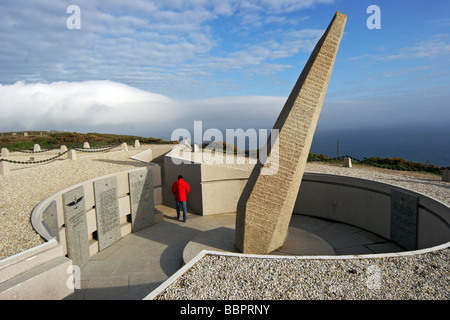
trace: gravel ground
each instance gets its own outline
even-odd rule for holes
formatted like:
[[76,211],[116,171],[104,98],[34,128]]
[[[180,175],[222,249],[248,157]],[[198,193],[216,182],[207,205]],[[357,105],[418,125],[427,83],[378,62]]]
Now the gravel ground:
[[320,260],[321,259],[260,258],[238,257],[207,254],[173,283],[156,297],[156,300],[264,300],[326,300],[331,299],[360,300],[364,299],[391,300],[419,299],[424,300],[446,300],[450,298],[449,286],[450,272],[449,262],[450,250],[446,249],[437,252],[403,257],[395,257],[370,259]]
[[[174,283],[159,295],[157,299],[449,299],[450,295],[448,286],[450,277],[449,266],[450,248],[435,252],[405,257],[399,257],[341,260],[320,260],[253,258],[206,255]],[[30,222],[31,211],[40,201],[62,189],[83,181],[107,174],[145,166],[145,164],[129,158],[138,152],[150,147],[142,146],[139,150],[132,148],[127,151],[112,151],[104,153],[77,153],[78,160],[59,159],[49,163],[37,165],[10,165],[11,171],[8,175],[0,176],[0,260],[43,243],[42,239],[33,229]],[[428,174],[395,171],[370,167],[356,166],[349,168],[319,163],[308,163],[306,171],[350,176],[371,179],[407,188],[427,195],[450,205],[450,183],[442,182],[439,176]],[[24,161],[30,158],[29,154],[11,153],[8,158]],[[45,159],[55,154],[44,153],[32,156],[37,160]]]

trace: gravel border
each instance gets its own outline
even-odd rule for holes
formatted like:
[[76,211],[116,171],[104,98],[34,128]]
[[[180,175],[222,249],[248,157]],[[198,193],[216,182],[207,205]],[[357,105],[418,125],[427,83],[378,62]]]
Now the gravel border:
[[407,255],[382,255],[378,258],[365,258],[360,256],[320,259],[316,257],[253,257],[204,252],[203,256],[185,271],[166,283],[167,287],[157,289],[145,299],[166,300],[363,300],[446,300],[450,298],[449,286],[450,274],[450,251],[448,247],[437,251]]

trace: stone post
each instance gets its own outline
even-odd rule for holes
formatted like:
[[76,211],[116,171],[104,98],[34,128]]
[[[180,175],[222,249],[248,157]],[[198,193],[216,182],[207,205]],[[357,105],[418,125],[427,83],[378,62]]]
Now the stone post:
[[124,151],[128,151],[127,142],[126,144],[125,142],[121,144],[121,150]]
[[0,161],[0,175],[4,176],[5,175],[9,174],[10,170],[9,166],[9,162],[5,161]]
[[238,202],[236,219],[235,240],[236,248],[243,253],[258,254],[267,254],[277,249],[283,245],[286,238],[289,224],[305,168],[308,155],[334,63],[347,18],[346,15],[337,12],[324,34],[317,44],[284,106],[274,126],[279,132],[275,142],[269,137],[267,147],[269,157],[278,157],[278,165],[276,170],[268,171],[266,175],[260,170],[269,168],[267,164],[256,163]]
[[344,160],[343,167],[347,167],[351,168],[352,166],[352,162],[350,157],[345,157]]
[[134,145],[135,148],[139,148],[140,147],[140,143],[139,140],[135,140]]
[[8,157],[9,155],[9,150],[6,148],[2,148],[1,151],[1,157]]
[[76,151],[72,149],[67,153],[67,158],[71,160],[77,160],[77,158]]
[[89,143],[88,142],[84,142],[83,147],[85,149],[89,149],[90,147]]
[[41,151],[40,145],[38,144],[34,144],[33,152],[37,152]]
[[443,173],[442,180],[442,181],[449,182],[450,182],[450,169],[448,168],[446,168]]

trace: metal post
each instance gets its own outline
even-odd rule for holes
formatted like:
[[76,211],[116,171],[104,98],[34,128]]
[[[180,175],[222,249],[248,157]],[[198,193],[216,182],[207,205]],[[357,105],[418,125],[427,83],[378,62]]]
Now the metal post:
[[337,158],[339,158],[339,142],[337,139]]

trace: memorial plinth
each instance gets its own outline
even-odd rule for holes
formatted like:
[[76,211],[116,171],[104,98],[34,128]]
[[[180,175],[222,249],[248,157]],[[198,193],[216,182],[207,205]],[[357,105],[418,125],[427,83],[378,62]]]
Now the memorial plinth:
[[111,177],[94,182],[94,188],[96,208],[97,228],[97,233],[99,244],[99,251],[101,251],[117,241],[121,238],[120,229],[120,222],[118,198],[117,185],[116,177]]
[[266,164],[259,163],[255,166],[242,193],[237,206],[235,245],[239,251],[245,253],[264,254],[272,252],[283,245],[286,239],[290,220],[299,189],[313,137],[338,49],[346,22],[346,15],[337,12],[324,34],[318,42],[285,104],[274,126],[279,133],[275,141],[268,140],[267,147],[269,158],[278,157],[278,167],[270,168]]
[[88,230],[86,216],[84,190],[82,186],[81,186],[67,192],[62,196],[63,204],[67,248],[68,252],[68,257],[72,260],[73,264],[81,268],[87,264],[90,258]]

